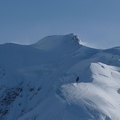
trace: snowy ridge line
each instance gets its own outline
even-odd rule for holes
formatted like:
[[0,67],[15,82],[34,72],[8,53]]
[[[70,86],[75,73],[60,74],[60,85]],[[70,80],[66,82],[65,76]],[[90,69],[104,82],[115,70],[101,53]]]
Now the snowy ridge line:
[[50,36],[43,39],[32,45],[26,45],[8,44],[0,45],[0,109],[0,120],[120,120],[120,114],[119,116],[120,106],[120,52],[119,47],[106,50],[101,50],[92,48],[79,44],[79,40],[76,35],[72,34],[66,35],[60,35]]

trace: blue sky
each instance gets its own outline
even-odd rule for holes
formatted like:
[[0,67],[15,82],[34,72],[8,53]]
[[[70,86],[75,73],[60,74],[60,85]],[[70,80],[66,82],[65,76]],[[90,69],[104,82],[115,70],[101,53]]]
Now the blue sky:
[[88,45],[93,47],[102,48],[108,48],[116,46],[120,46],[120,0],[0,0],[0,43],[12,42],[24,44],[29,44],[34,43],[44,37],[49,35],[62,34],[66,34],[73,33],[77,34],[80,39]]

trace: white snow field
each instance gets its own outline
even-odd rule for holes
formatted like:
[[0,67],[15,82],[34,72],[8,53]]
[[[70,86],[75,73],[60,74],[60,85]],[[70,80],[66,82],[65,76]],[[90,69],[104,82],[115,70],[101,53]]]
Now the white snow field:
[[66,35],[59,35],[49,36],[41,40],[34,44],[30,45],[21,45],[10,43],[0,45],[0,120],[120,120],[120,47],[117,47],[105,50],[90,48],[81,44],[79,40],[76,35],[72,34]]

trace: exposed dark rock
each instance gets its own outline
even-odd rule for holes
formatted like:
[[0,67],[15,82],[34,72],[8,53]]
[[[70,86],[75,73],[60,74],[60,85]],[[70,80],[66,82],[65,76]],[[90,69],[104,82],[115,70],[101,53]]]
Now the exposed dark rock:
[[19,94],[24,90],[21,88],[6,88],[0,96],[0,120],[5,120],[5,116],[9,113],[9,106],[11,106],[13,102],[14,102],[17,97],[18,95],[19,97]]

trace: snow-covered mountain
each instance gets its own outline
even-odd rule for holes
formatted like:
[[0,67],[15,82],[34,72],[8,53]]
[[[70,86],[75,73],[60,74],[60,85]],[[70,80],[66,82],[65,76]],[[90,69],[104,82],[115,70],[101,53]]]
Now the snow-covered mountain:
[[120,120],[120,47],[117,47],[105,50],[94,49],[82,45],[76,35],[72,34],[68,34],[70,35],[49,36],[41,40],[34,44],[30,45],[20,45],[11,43],[0,45],[0,120]]

